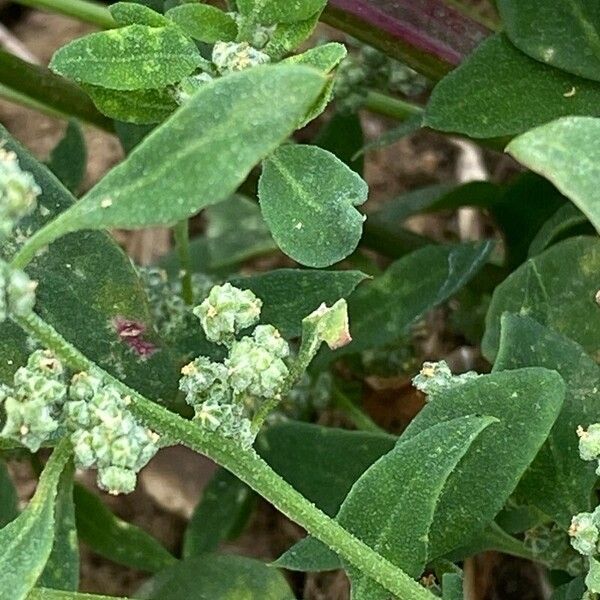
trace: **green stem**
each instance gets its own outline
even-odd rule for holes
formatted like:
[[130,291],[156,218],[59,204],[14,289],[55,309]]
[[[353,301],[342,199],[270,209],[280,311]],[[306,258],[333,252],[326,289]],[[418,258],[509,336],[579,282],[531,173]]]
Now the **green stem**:
[[220,435],[203,431],[195,423],[188,421],[147,399],[98,367],[58,333],[54,328],[34,313],[26,317],[13,317],[16,323],[47,347],[72,368],[96,373],[132,399],[131,410],[145,425],[161,434],[164,441],[174,444],[180,443],[207,456],[237,476],[282,512],[336,552],[345,560],[384,587],[401,600],[433,600],[437,598],[400,569],[366,545],[317,508],[276,473],[253,450],[245,451],[233,440]]
[[44,67],[31,64],[7,52],[0,50],[0,84],[4,95],[12,95],[9,99],[31,107],[41,105],[45,107],[45,112],[49,112],[62,115],[66,117],[72,116],[110,132],[114,130],[112,121],[100,113],[95,107],[88,96],[78,87],[65,79],[54,74]]
[[415,116],[422,115],[424,111],[422,107],[394,97],[375,91],[369,91],[364,107],[371,111],[397,120],[404,121]]
[[343,410],[357,428],[362,431],[377,433],[386,433],[385,430],[380,427],[347,396],[336,384],[333,384],[332,391],[333,397],[337,406]]
[[116,27],[116,24],[109,11],[106,7],[99,3],[88,0],[13,0],[18,3],[30,7],[58,13],[92,24],[105,29]]
[[182,297],[186,304],[190,306],[194,304],[194,298],[192,282],[192,273],[189,234],[189,221],[185,219],[176,224],[173,228],[174,238],[180,265],[180,270],[179,275],[182,287]]

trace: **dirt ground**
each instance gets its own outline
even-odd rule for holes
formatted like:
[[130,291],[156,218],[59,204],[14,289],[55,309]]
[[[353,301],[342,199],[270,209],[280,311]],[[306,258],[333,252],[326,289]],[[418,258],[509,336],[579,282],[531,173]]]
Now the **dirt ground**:
[[[112,510],[121,517],[146,529],[175,553],[179,552],[184,526],[215,468],[209,461],[183,448],[171,448],[162,451],[143,472],[138,490],[133,495],[116,498],[103,496]],[[461,179],[459,164],[464,155],[452,142],[425,132],[404,140],[387,149],[370,154],[366,166],[366,178],[370,184],[372,204],[424,185]],[[92,29],[70,19],[36,11],[13,9],[0,13],[0,21],[7,29],[22,52],[41,64],[47,64],[54,51],[69,40],[81,36]],[[538,600],[544,596],[537,592],[539,576],[529,565],[488,555],[466,566],[473,582],[473,600]],[[236,542],[225,547],[229,551],[264,559],[274,559],[302,535],[301,530],[265,503],[261,503],[245,533]],[[64,131],[66,123],[0,100],[0,122],[39,157],[45,159]],[[133,594],[144,578],[143,574],[117,566],[95,555],[84,547],[82,554],[82,590],[115,595]],[[88,188],[123,157],[117,138],[87,126],[85,132],[89,158],[84,188]],[[342,573],[303,576],[294,575],[293,580],[298,595],[306,600],[342,600],[348,597],[348,582]],[[117,238],[136,261],[146,264],[169,249],[170,239],[167,230],[158,229],[148,232],[114,232]],[[460,219],[431,217],[414,223],[416,230],[440,236],[446,228],[461,229]],[[27,464],[14,463],[11,467],[16,478],[23,503],[32,495],[35,481]],[[367,137],[374,138],[384,130],[386,122],[364,114],[363,123]],[[374,391],[366,404],[375,414],[382,403],[386,403],[388,413],[394,402],[389,403],[390,390],[383,394]],[[500,177],[506,166],[502,160],[493,159],[492,177]],[[480,169],[485,177],[487,165],[474,162],[469,168]],[[472,214],[466,226],[478,228]],[[90,477],[82,475],[82,482],[91,483]],[[393,396],[398,393],[398,388],[391,387]]]

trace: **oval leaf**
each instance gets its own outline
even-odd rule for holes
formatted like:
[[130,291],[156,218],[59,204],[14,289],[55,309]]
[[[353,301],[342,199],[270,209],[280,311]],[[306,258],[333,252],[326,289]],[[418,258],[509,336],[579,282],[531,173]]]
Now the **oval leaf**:
[[355,250],[361,237],[364,218],[354,207],[365,202],[368,195],[368,187],[362,178],[331,153],[314,146],[290,145],[280,148],[265,161],[259,184],[259,198],[264,217],[282,251],[300,263],[312,267],[325,267],[340,261]]
[[516,46],[534,59],[565,70],[577,75],[600,81],[600,3],[583,0],[498,0],[497,3],[507,35]]
[[461,133],[476,138],[485,138],[520,134],[527,130],[560,117],[574,114],[600,116],[600,83],[582,79],[531,59],[513,46],[504,35],[496,35],[486,41],[459,67],[447,76],[435,87],[426,110],[424,124],[434,129]]
[[600,119],[588,117],[567,117],[537,128],[518,137],[509,144],[507,151],[515,158],[530,169],[546,177],[586,215],[600,233],[600,190],[597,182],[600,176]]
[[231,16],[212,6],[204,4],[192,3],[177,6],[166,12],[166,16],[177,24],[186,33],[193,38],[206,43],[214,43],[218,41],[234,41],[237,35],[238,29],[236,22]]
[[251,21],[265,25],[270,25],[278,23],[294,23],[308,19],[323,9],[328,0],[238,0],[237,5],[239,12]]
[[152,27],[144,25],[131,25],[126,27],[91,34],[73,41],[57,51],[51,61],[50,68],[55,72],[79,83],[85,83],[118,90],[132,90],[161,88],[169,84],[175,83],[193,72],[199,65],[202,59],[194,43],[176,27]]
[[122,26],[138,24],[147,25],[153,27],[163,27],[170,24],[169,20],[159,13],[149,7],[137,2],[118,2],[109,6],[109,10],[116,23]]

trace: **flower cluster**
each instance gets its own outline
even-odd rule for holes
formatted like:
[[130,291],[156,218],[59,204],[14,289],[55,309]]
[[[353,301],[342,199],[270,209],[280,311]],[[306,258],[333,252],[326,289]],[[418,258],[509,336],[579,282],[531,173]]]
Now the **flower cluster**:
[[217,70],[221,75],[244,70],[256,66],[269,63],[271,59],[269,55],[257,49],[245,41],[240,43],[232,42],[216,42],[213,48],[212,55],[212,61]]
[[579,453],[582,460],[589,461],[598,461],[598,466],[596,472],[600,475],[600,422],[589,426],[588,430],[584,430],[581,426],[577,430],[577,434],[579,438]]
[[0,387],[0,400],[3,404],[6,415],[6,420],[0,435],[18,442],[34,452],[55,435],[60,426],[60,417],[61,409],[67,393],[67,387],[64,370],[61,363],[50,352],[38,350],[29,357],[27,365],[18,369],[15,374],[12,387],[4,386]]
[[572,520],[568,533],[571,538],[571,545],[581,554],[585,556],[591,556],[597,554],[600,550],[598,545],[600,534],[600,506],[591,513],[585,512],[574,516]]
[[145,466],[158,450],[158,435],[139,424],[127,408],[130,399],[121,395],[113,386],[107,385],[98,377],[82,372],[73,377],[63,411],[64,421],[69,431],[74,450],[76,465],[82,468],[97,468],[99,486],[113,494],[131,492],[135,489],[137,473]]
[[69,436],[73,446],[76,465],[81,468],[96,468],[98,472],[98,485],[113,494],[131,492],[135,487],[137,474],[157,452],[158,436],[138,423],[127,408],[130,399],[121,395],[114,387],[107,385],[99,378],[84,372],[76,374],[69,383],[64,369],[60,361],[47,351],[37,350],[30,356],[26,366],[19,368],[15,373],[12,387],[4,386],[0,388],[0,400],[4,405],[6,420],[0,435],[18,442],[34,453],[44,444],[65,435]]
[[4,321],[11,315],[18,316],[26,316],[32,312],[35,304],[35,292],[37,284],[28,277],[25,272],[13,268],[7,263],[0,260],[0,323]]
[[0,147],[0,237],[5,237],[9,235],[18,221],[23,217],[29,214],[35,209],[37,197],[41,194],[41,190],[30,173],[23,171],[20,167],[16,154]]
[[424,362],[421,371],[412,380],[414,386],[429,397],[453,386],[460,385],[481,375],[474,372],[469,372],[458,375],[453,375],[449,367],[445,361],[437,362]]
[[223,363],[214,362],[202,355],[183,368],[179,387],[186,395],[186,400],[195,410],[195,418],[203,428],[209,431],[220,431],[223,435],[238,439],[244,448],[251,446],[255,437],[250,418],[270,401],[279,402],[289,377],[289,369],[284,360],[289,356],[289,347],[276,328],[270,325],[257,325],[251,335],[237,339],[236,336],[246,329],[255,326],[259,319],[262,303],[251,291],[238,289],[227,283],[213,288],[203,303],[194,310],[208,339],[226,346],[230,352]]

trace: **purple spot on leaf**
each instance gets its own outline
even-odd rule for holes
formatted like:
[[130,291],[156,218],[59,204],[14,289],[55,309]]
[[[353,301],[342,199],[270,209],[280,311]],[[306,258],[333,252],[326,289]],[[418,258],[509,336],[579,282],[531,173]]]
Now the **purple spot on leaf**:
[[154,343],[143,339],[143,335],[146,330],[146,325],[139,321],[127,319],[121,316],[118,316],[113,319],[113,326],[121,341],[137,354],[140,358],[145,359],[153,355],[158,349]]

